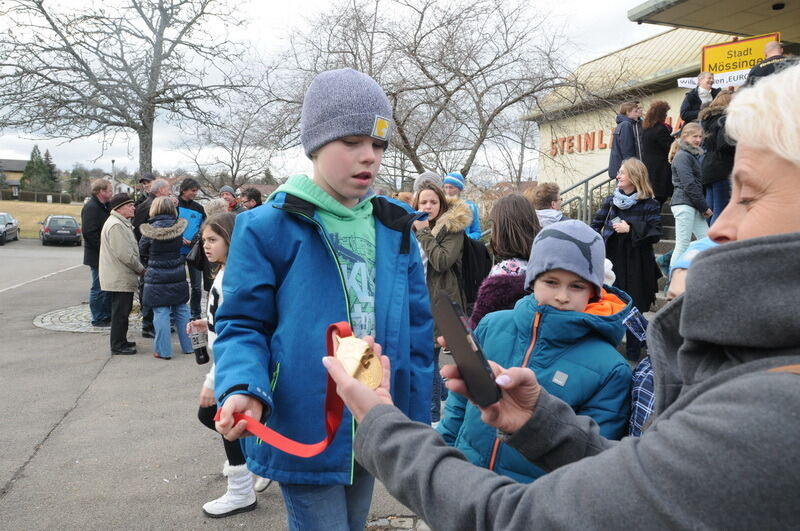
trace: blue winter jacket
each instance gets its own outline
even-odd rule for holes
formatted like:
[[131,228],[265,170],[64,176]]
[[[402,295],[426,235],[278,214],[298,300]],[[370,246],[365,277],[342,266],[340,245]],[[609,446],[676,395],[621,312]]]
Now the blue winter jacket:
[[617,126],[613,133],[613,139],[609,161],[608,172],[609,177],[615,178],[623,161],[629,158],[636,158],[641,160],[642,156],[641,141],[641,127],[640,122],[621,114],[616,117]]
[[[265,406],[262,421],[281,434],[302,443],[317,443],[325,438],[324,402],[328,377],[320,359],[326,354],[325,331],[329,324],[348,320],[349,312],[344,280],[333,249],[314,204],[279,190],[263,207],[243,212],[237,218],[223,281],[224,301],[216,313],[214,354],[216,365],[215,388],[219,404],[232,394],[247,394],[258,398]],[[412,419],[429,423],[433,374],[432,318],[419,250],[410,228],[417,217],[389,198],[372,197],[376,244],[375,287],[376,341],[381,344],[392,365],[391,387],[394,403]],[[354,464],[352,445],[355,423],[348,409],[330,447],[314,458],[297,458],[250,437],[243,441],[249,470],[279,482],[322,485],[351,484]]]
[[472,213],[472,219],[471,224],[465,229],[466,235],[473,239],[480,239],[481,235],[481,230],[478,207],[474,202],[470,201],[464,201],[469,207]]
[[[622,321],[632,307],[629,297],[621,290],[606,286],[606,290],[626,303],[625,309],[611,316],[602,316],[570,311],[561,311],[545,305],[538,305],[532,294],[520,299],[513,309],[490,313],[480,322],[475,334],[487,357],[504,367],[521,366],[531,343],[533,348],[526,366],[534,371],[540,384],[549,392],[571,405],[577,414],[590,416],[597,422],[604,437],[619,440],[626,432],[630,407],[631,369],[616,349],[625,331]],[[458,449],[475,465],[489,468],[495,453],[493,470],[521,482],[530,483],[546,472],[532,464],[514,449],[496,439],[496,429],[481,422],[479,409],[456,393],[449,393],[443,418],[437,430],[448,444]]]
[[152,307],[172,306],[184,304],[189,300],[189,290],[186,278],[185,263],[185,256],[181,254],[182,235],[186,228],[187,220],[168,215],[159,215],[151,218],[148,223],[144,223],[140,227],[142,237],[139,242],[140,256],[148,256],[144,277],[143,304]]

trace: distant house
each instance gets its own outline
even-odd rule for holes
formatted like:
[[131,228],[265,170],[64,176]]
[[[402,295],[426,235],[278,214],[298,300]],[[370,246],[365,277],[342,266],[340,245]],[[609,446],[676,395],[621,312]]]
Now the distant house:
[[6,175],[5,186],[11,189],[12,195],[15,199],[19,196],[20,184],[21,179],[28,161],[29,160],[5,159],[0,159],[0,172]]

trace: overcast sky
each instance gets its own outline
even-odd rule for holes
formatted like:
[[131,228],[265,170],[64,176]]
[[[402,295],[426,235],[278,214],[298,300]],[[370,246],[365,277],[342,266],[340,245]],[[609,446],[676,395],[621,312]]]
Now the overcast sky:
[[[638,25],[629,21],[626,15],[628,10],[639,4],[644,0],[610,0],[600,3],[595,0],[562,0],[547,2],[531,0],[532,8],[550,12],[552,23],[562,28],[571,42],[566,44],[573,66],[601,56],[666,30],[664,26]],[[33,139],[12,131],[2,131],[0,138],[0,158],[27,159],[35,142],[43,153],[48,148],[59,169],[70,169],[75,164],[102,168],[110,172],[113,158],[117,170],[125,168],[131,173],[137,170],[138,144],[134,134],[127,141],[121,134],[112,147],[103,153],[99,139],[86,139],[67,142],[63,140]],[[265,54],[284,47],[289,28],[303,25],[306,18],[330,5],[330,0],[306,0],[290,2],[269,0],[256,1],[242,7],[247,16],[252,33],[258,35],[253,44]],[[157,124],[154,142],[153,167],[165,171],[181,167],[190,168],[188,162],[176,148],[180,131],[166,124]],[[299,165],[291,165],[287,172],[305,171],[303,160]]]

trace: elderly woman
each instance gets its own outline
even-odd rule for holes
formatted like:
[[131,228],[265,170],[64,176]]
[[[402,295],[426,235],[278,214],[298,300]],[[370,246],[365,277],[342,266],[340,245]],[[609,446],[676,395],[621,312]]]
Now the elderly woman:
[[[728,108],[728,134],[737,141],[731,201],[709,233],[721,245],[698,254],[688,272],[686,293],[661,310],[649,325],[649,340],[655,373],[656,417],[642,437],[613,442],[602,438],[591,418],[576,416],[564,402],[540,387],[530,369],[494,367],[496,381],[503,391],[502,400],[482,410],[482,420],[498,429],[499,438],[551,473],[528,486],[471,464],[426,426],[408,420],[388,402],[388,358],[383,358],[385,380],[375,393],[348,376],[336,360],[323,360],[358,423],[354,447],[357,460],[379,479],[395,497],[424,518],[434,529],[621,529],[636,523],[649,529],[795,529],[800,518],[797,490],[800,483],[800,425],[797,412],[800,393],[800,322],[795,311],[800,294],[800,129],[794,117],[800,116],[800,66],[794,66],[742,91]],[[466,387],[454,366],[441,370],[451,391],[466,394]],[[224,421],[220,425],[226,432],[233,423]]]

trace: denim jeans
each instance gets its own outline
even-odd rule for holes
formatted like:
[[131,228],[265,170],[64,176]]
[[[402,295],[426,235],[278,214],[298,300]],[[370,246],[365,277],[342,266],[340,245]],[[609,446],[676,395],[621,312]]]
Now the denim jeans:
[[110,292],[102,291],[100,287],[99,276],[99,272],[98,268],[90,268],[92,280],[90,291],[89,302],[92,324],[100,322],[110,322],[111,318],[111,297]]
[[176,332],[177,332],[182,352],[191,354],[193,350],[191,342],[186,331],[186,327],[189,320],[189,311],[186,304],[171,306],[161,306],[153,308],[154,317],[153,321],[155,329],[154,350],[161,357],[167,358],[171,357],[172,351],[172,345],[170,329],[170,319],[171,313],[174,317]]
[[201,308],[202,290],[202,271],[187,264],[186,266],[188,271],[190,282],[190,313],[192,319],[198,319],[203,317]]
[[704,238],[707,235],[708,227],[706,220],[698,210],[691,206],[687,205],[675,205],[670,207],[675,220],[676,241],[670,264],[670,268],[674,265],[689,246],[693,233],[696,239]]
[[362,531],[365,526],[371,502],[375,478],[355,462],[353,485],[322,485],[280,484],[287,513],[289,531]]
[[706,201],[713,212],[709,224],[713,224],[728,204],[731,194],[731,187],[729,179],[724,179],[713,183],[705,187],[705,195]]

